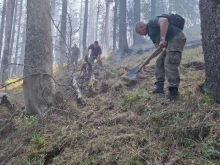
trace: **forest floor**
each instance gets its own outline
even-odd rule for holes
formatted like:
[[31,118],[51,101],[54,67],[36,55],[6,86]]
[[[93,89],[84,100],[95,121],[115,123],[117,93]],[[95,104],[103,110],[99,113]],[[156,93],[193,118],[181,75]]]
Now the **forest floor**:
[[[23,101],[22,82],[11,85],[7,89],[8,98],[15,104],[15,109],[9,109],[2,105],[0,106],[0,164],[15,165],[126,165],[220,165],[220,105],[214,103],[214,98],[201,92],[201,87],[205,79],[203,55],[201,47],[190,49],[184,51],[182,63],[180,67],[181,80],[180,89],[180,95],[178,100],[170,102],[166,99],[166,95],[154,95],[150,93],[154,86],[154,67],[155,59],[141,72],[135,80],[128,80],[126,76],[127,71],[149,55],[151,52],[137,56],[132,55],[117,63],[110,63],[111,58],[106,56],[104,61],[105,69],[97,69],[87,86],[79,85],[82,89],[83,97],[81,101],[78,101],[72,88],[65,86],[55,85],[60,94],[56,97],[61,97],[55,106],[43,117],[26,116]],[[64,84],[71,80],[71,74],[66,72],[59,68],[55,68],[55,77],[58,83]]]

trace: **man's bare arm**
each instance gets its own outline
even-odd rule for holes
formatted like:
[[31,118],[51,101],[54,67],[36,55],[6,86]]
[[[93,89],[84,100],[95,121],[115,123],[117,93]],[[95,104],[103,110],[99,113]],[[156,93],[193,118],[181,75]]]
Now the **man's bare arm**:
[[159,18],[158,23],[159,28],[160,26],[160,32],[161,38],[164,38],[165,39],[167,33],[169,22],[168,24],[168,19],[166,18]]

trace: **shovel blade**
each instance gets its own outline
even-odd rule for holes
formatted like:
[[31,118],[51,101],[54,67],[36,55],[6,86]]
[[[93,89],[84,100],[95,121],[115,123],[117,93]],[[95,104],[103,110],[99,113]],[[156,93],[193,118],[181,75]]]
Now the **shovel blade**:
[[135,79],[137,74],[135,73],[130,73],[132,74],[128,74],[127,76],[130,80]]
[[139,71],[139,66],[136,67],[132,69],[128,72],[127,77],[130,79],[135,79],[138,71]]

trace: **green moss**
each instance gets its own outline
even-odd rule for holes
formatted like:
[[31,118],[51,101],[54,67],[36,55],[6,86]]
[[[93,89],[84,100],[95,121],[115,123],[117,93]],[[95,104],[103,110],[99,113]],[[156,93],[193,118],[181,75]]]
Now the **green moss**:
[[28,160],[32,162],[37,159],[40,159],[42,155],[42,154],[46,151],[42,148],[38,150],[39,149],[33,149],[33,147],[27,157],[27,161]]
[[18,80],[20,79],[16,78],[12,79],[14,78],[12,78],[7,80],[6,80],[5,84],[7,85],[13,83],[14,83]]
[[44,146],[45,142],[44,138],[42,137],[38,134],[34,134],[31,139],[31,143],[32,141],[36,146],[38,148],[42,148]]
[[133,102],[137,101],[140,97],[139,97],[137,93],[130,93],[127,98],[128,101]]

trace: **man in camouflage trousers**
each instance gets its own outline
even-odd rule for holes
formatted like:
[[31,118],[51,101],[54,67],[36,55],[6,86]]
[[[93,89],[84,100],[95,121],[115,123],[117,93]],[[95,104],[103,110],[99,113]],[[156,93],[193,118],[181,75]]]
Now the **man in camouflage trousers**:
[[182,30],[169,23],[167,18],[160,17],[156,17],[152,19],[147,23],[139,22],[136,25],[136,32],[140,34],[141,35],[148,35],[154,44],[156,48],[160,47],[165,49],[160,55],[157,60],[155,69],[156,83],[155,81],[156,89],[152,91],[154,94],[159,93],[164,93],[164,86],[165,76],[166,76],[168,83],[169,94],[167,97],[168,99],[173,100],[178,97],[178,87],[180,82],[180,78],[178,68],[180,64],[181,61],[183,48],[185,44],[186,40],[186,38]]

